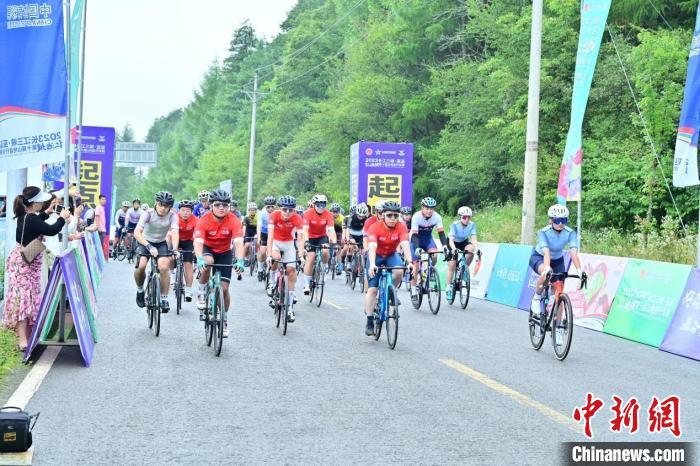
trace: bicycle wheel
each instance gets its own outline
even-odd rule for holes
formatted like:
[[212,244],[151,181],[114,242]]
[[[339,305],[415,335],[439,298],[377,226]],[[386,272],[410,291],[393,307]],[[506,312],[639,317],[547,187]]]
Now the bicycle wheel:
[[466,309],[469,301],[470,295],[470,281],[471,281],[469,268],[465,264],[462,274],[460,286],[460,305],[462,309]]
[[269,288],[270,275],[270,271],[269,268],[266,268],[265,279],[265,291],[267,295],[271,298],[272,298],[274,294],[274,290],[271,294],[268,290]]
[[535,350],[539,350],[542,347],[546,333],[546,326],[547,318],[545,300],[545,296],[540,302],[540,316],[536,318],[530,309],[529,314],[529,331],[531,344]]
[[335,279],[336,271],[336,261],[335,250],[331,248],[330,253],[331,255],[329,259],[329,271],[331,275],[331,279],[333,280]]
[[319,264],[316,260],[313,265],[311,279],[309,285],[309,289],[310,291],[308,296],[310,301],[308,302],[313,303],[315,291],[316,291],[317,277],[319,274],[319,268],[320,268]]
[[424,288],[423,273],[419,270],[418,276],[418,280],[416,285],[417,289],[417,295],[414,299],[413,295],[411,299],[413,307],[417,310],[421,308],[424,292]]
[[277,318],[277,323],[276,325],[279,329],[281,322],[283,313],[284,303],[282,297],[286,292],[285,283],[283,277],[280,276],[279,279],[278,286],[273,293],[273,301]]
[[361,257],[358,261],[359,270],[358,274],[358,278],[360,285],[360,292],[364,294],[366,290],[364,261]]
[[556,310],[552,310],[553,314],[552,333],[552,341],[555,354],[559,361],[563,361],[567,356],[571,345],[573,329],[573,315],[572,306],[569,297],[565,294],[561,294],[557,303]]
[[126,250],[123,238],[120,238],[120,240],[117,245],[116,249],[116,256],[117,260],[122,261],[125,259],[126,255]]
[[428,276],[428,300],[430,309],[433,314],[436,315],[438,314],[440,308],[441,300],[440,279],[436,269],[431,266]]
[[314,280],[315,284],[315,289],[314,293],[315,293],[314,297],[316,302],[317,307],[320,307],[323,297],[325,281],[325,275],[322,270],[323,266],[322,264],[318,269],[316,275],[317,275]]
[[212,324],[210,310],[212,295],[210,291],[208,284],[207,286],[206,293],[205,316],[204,324],[205,334],[205,341],[207,346],[211,346],[213,338],[214,328]]
[[154,321],[153,318],[153,303],[151,303],[151,294],[152,296],[151,289],[152,285],[151,283],[151,279],[149,276],[145,289],[145,301],[147,313],[147,319],[148,329],[152,329]]
[[284,280],[283,279],[284,285],[283,294],[281,298],[281,302],[284,303],[281,309],[282,318],[283,322],[283,335],[287,335],[288,319],[288,312],[290,308],[289,295],[286,289],[287,287],[286,280],[286,276]]
[[386,319],[386,327],[387,341],[389,348],[393,350],[396,346],[398,331],[399,309],[398,301],[394,287],[390,286],[388,290],[389,295]]
[[249,274],[252,278],[256,270],[257,264],[255,249],[251,244],[248,260],[249,258]]
[[461,293],[461,283],[459,278],[461,275],[461,270],[457,269],[453,278],[452,283],[452,292],[451,297],[446,294],[446,301],[450,306],[454,303],[458,289]]
[[223,291],[221,287],[217,287],[215,295],[214,322],[214,350],[216,357],[220,356],[223,343],[223,335],[225,316],[224,317],[225,309],[225,303],[223,295]]
[[153,316],[154,324],[153,324],[155,336],[158,337],[160,333],[161,327],[161,317],[160,296],[161,292],[160,283],[160,279],[159,274],[155,274],[152,281],[153,283],[153,293],[152,297],[153,301]]
[[176,269],[174,290],[176,298],[176,312],[179,316],[182,305],[182,301],[184,293],[183,285],[184,279],[184,268],[181,262],[178,262]]

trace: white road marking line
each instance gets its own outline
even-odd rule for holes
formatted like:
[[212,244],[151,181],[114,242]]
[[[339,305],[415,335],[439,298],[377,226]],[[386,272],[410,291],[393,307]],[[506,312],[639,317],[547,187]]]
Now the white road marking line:
[[5,404],[5,406],[14,406],[25,409],[31,399],[36,392],[52,366],[61,350],[61,346],[47,346],[41,356],[16,390]]

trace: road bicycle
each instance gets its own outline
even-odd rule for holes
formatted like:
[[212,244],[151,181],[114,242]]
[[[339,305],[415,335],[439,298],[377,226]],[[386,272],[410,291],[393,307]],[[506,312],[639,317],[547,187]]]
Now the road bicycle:
[[339,247],[337,243],[330,245],[329,256],[328,271],[331,275],[331,279],[334,280],[336,275],[337,257],[336,257]]
[[175,297],[176,297],[176,311],[179,316],[182,306],[182,301],[185,294],[186,288],[184,280],[184,262],[182,258],[182,254],[188,253],[192,253],[193,251],[180,250],[180,253],[176,260],[175,277],[173,285]]
[[[580,279],[580,289],[586,287],[587,281],[587,276],[584,271],[581,276],[569,274],[565,272],[559,273],[549,272],[546,277],[544,284],[544,292],[540,301],[540,312],[539,316],[529,310],[529,331],[531,344],[535,350],[539,350],[543,344],[547,331],[551,331],[553,348],[558,361],[563,361],[568,355],[571,345],[573,330],[573,310],[569,296],[563,291],[564,281],[568,278]],[[550,297],[553,293],[554,299],[550,302]]]
[[363,294],[365,290],[364,269],[364,257],[359,247],[355,247],[355,250],[351,257],[350,266],[350,270],[346,272],[346,283],[354,290],[359,281],[360,291]]
[[133,235],[133,233],[127,233],[127,238],[129,241],[129,245],[126,247],[127,259],[130,264],[135,259],[137,255],[136,250],[138,245],[136,240]]
[[126,229],[123,229],[121,234],[119,238],[113,246],[113,258],[122,261],[126,258],[127,252],[125,241]]
[[373,314],[374,324],[374,336],[375,340],[379,340],[382,330],[382,326],[386,321],[386,327],[387,341],[389,348],[393,350],[396,346],[398,333],[399,311],[399,301],[397,297],[396,289],[393,284],[393,270],[401,270],[405,271],[408,267],[389,267],[381,266],[376,269],[379,276],[378,292],[375,307]]
[[[471,279],[470,270],[467,262],[468,252],[461,250],[454,250],[452,260],[457,260],[457,266],[454,272],[452,283],[452,293],[451,297],[447,299],[448,304],[452,305],[456,298],[457,293],[459,293],[460,301],[460,305],[462,309],[466,309],[470,297]],[[477,249],[476,254],[476,262],[481,261],[481,251]]]
[[[227,313],[225,307],[225,303],[223,289],[221,283],[221,275],[219,270],[211,273],[205,288],[205,300],[204,321],[205,341],[208,347],[213,345],[214,354],[219,357],[222,350],[224,335],[224,330],[227,324]],[[230,268],[235,267],[233,264],[207,264],[206,268],[222,268],[226,267]],[[238,274],[238,280],[242,279],[241,274]]]
[[289,290],[288,279],[287,266],[291,264],[297,264],[301,261],[286,262],[274,260],[272,261],[278,264],[278,273],[275,287],[272,291],[270,305],[273,306],[277,329],[282,323],[282,334],[287,335],[288,314],[291,306],[288,290]]
[[416,285],[418,289],[416,295],[411,297],[412,302],[414,309],[420,309],[423,299],[423,295],[427,295],[430,309],[434,316],[438,314],[440,308],[441,296],[441,287],[439,275],[435,267],[433,256],[435,254],[445,254],[442,252],[431,252],[433,253],[422,252],[420,260],[418,276]]
[[258,270],[257,256],[258,246],[256,239],[256,237],[245,237],[244,240],[249,242],[249,248],[248,253],[246,259],[248,262],[249,273],[251,277],[255,275]]
[[317,307],[321,306],[325,284],[325,273],[322,255],[322,251],[330,249],[331,248],[327,245],[312,247],[311,250],[315,251],[315,258],[312,271],[311,279],[309,283],[309,301],[313,303],[315,299]]
[[[145,292],[145,301],[147,312],[147,319],[148,327],[152,330],[156,337],[159,336],[161,328],[161,291],[160,272],[158,268],[157,260],[162,257],[172,257],[172,253],[167,255],[149,256],[149,268],[147,272],[147,278]],[[167,269],[164,273],[168,273]],[[139,260],[137,256],[137,261]]]

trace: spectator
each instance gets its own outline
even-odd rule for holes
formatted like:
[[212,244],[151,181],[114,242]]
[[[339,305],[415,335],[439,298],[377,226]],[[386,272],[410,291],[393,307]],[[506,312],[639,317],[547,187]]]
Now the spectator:
[[6,328],[15,330],[19,338],[19,349],[23,351],[26,347],[40,306],[42,296],[41,289],[41,276],[42,252],[38,255],[28,264],[21,255],[21,249],[36,239],[45,236],[55,236],[60,232],[70,214],[68,209],[63,209],[60,214],[60,218],[52,225],[48,225],[45,221],[53,211],[54,205],[49,206],[48,211],[42,211],[43,204],[52,199],[50,194],[41,191],[37,186],[27,186],[20,195],[15,198],[13,207],[14,215],[17,220],[16,239],[16,244],[6,262],[6,272],[8,276],[8,285],[3,314],[3,324]]
[[[99,197],[98,204],[95,208],[95,225],[97,225],[97,230],[99,235],[100,241],[100,245],[102,246],[103,252],[109,250],[108,245],[106,247],[105,240],[106,236],[107,238],[106,221],[106,216],[105,207],[107,200],[105,194],[100,194]],[[107,258],[109,254],[105,254],[105,258]]]

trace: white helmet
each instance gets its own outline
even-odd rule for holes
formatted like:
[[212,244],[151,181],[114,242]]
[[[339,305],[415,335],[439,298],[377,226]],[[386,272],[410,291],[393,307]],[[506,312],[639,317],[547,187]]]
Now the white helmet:
[[548,218],[569,218],[569,211],[567,207],[563,205],[557,204],[553,204],[548,210]]
[[122,203],[122,207],[130,207],[130,205],[131,205],[129,201],[123,201]]
[[462,217],[463,216],[467,216],[471,217],[473,214],[472,210],[467,206],[463,206],[458,209],[458,216]]
[[369,214],[369,211],[367,206],[365,203],[361,203],[355,207],[355,211],[357,215],[365,217]]
[[327,197],[323,194],[315,194],[317,195],[313,196],[312,201],[313,204],[320,202],[326,202],[327,204]]
[[209,195],[210,194],[208,191],[204,190],[199,192],[198,197],[200,199],[207,199],[208,201]]
[[257,210],[257,204],[255,202],[251,202],[247,204],[247,209],[250,210]]

